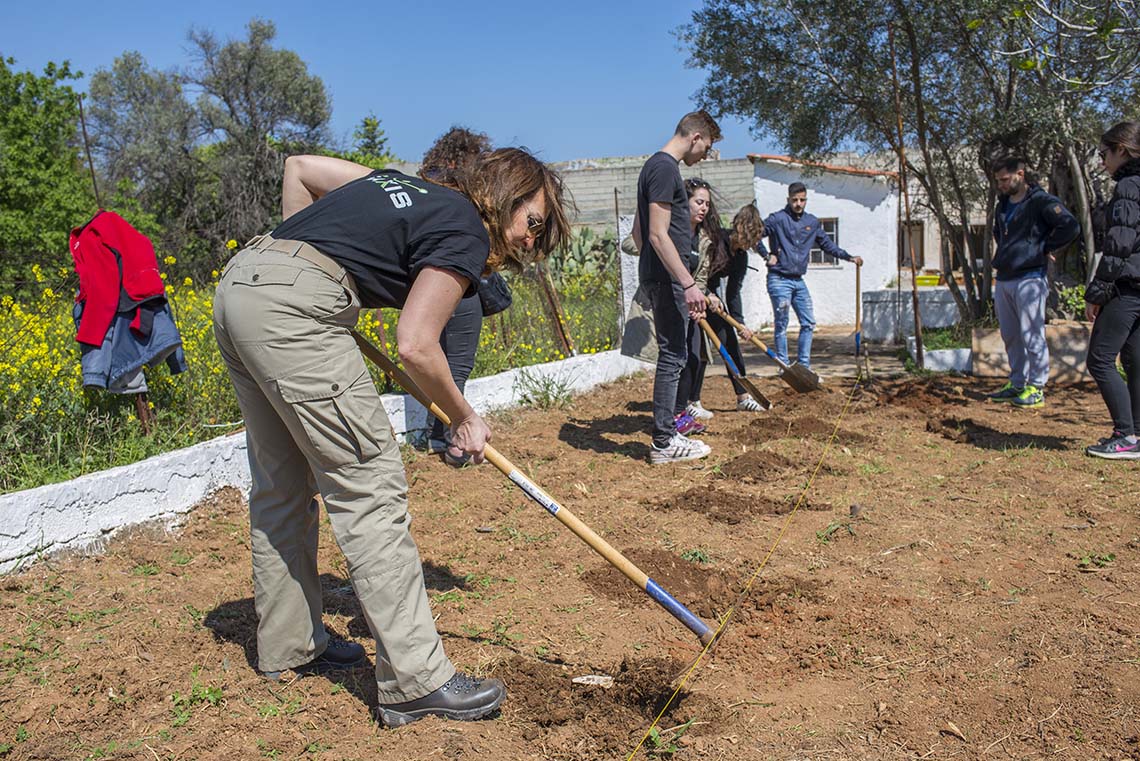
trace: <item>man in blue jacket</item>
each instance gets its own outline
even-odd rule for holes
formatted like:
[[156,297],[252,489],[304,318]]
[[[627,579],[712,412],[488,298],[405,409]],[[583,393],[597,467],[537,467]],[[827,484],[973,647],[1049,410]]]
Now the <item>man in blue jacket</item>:
[[788,363],[787,332],[789,320],[789,308],[794,309],[800,326],[797,348],[798,364],[810,368],[811,343],[815,325],[813,306],[811,296],[803,277],[807,270],[812,249],[818,247],[830,256],[862,265],[862,257],[854,257],[836,244],[823,230],[818,218],[806,212],[807,194],[806,186],[799,181],[789,185],[788,203],[785,208],[770,215],[764,222],[769,239],[767,287],[774,313],[774,350],[782,361]]
[[1009,158],[994,162],[993,173],[1001,197],[996,210],[993,234],[997,247],[993,262],[995,271],[994,304],[1011,371],[1008,383],[988,397],[994,401],[1009,403],[1020,408],[1039,408],[1044,406],[1044,389],[1049,373],[1049,355],[1045,333],[1045,312],[1048,289],[1046,274],[1047,255],[1066,246],[1080,234],[1080,224],[1057,198],[1044,191],[1038,184],[1026,181],[1026,165],[1021,159]]

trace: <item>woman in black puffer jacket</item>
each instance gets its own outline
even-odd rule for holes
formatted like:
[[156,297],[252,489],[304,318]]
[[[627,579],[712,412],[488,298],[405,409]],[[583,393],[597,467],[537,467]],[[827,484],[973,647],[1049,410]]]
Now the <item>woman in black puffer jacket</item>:
[[[1087,314],[1094,322],[1087,358],[1087,368],[1096,381],[1112,417],[1114,428],[1112,435],[1087,448],[1087,454],[1108,459],[1140,459],[1140,443],[1137,438],[1140,428],[1140,122],[1123,122],[1114,126],[1102,136],[1098,153],[1106,169],[1117,183],[1106,211],[1106,227],[1102,258],[1093,280],[1086,289]],[[1126,384],[1115,368],[1118,354],[1127,377]]]

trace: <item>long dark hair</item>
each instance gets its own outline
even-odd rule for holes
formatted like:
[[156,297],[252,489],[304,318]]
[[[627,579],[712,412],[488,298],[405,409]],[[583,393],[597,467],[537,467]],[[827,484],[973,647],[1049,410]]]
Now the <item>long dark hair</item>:
[[713,190],[710,184],[699,178],[688,178],[684,184],[687,195],[691,196],[697,189],[705,189],[709,195],[709,204],[708,211],[704,219],[696,228],[698,235],[704,234],[710,242],[710,273],[720,260],[728,258],[722,235],[720,219],[713,198]]
[[1132,159],[1140,158],[1140,122],[1127,121],[1116,124],[1102,135],[1100,142],[1105,146],[1112,149],[1121,149]]
[[[433,180],[463,194],[474,204],[487,230],[491,243],[488,267],[493,270],[506,268],[517,271],[527,264],[543,259],[556,249],[567,247],[570,235],[567,207],[568,203],[561,176],[522,148],[503,148],[476,155],[471,161],[461,164],[449,177]],[[514,212],[539,191],[544,190],[547,204],[544,229],[529,253],[508,243],[507,234]]]

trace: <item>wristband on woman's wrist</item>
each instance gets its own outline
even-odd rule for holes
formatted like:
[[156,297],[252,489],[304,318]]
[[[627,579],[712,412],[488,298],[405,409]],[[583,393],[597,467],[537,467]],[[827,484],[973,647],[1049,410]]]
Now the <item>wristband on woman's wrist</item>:
[[694,280],[694,282],[683,288],[683,291],[687,291],[689,289],[697,286],[697,284]]

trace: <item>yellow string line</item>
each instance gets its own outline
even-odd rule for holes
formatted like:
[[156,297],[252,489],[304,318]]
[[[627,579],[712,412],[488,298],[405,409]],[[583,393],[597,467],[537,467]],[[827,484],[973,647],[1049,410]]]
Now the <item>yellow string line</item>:
[[776,537],[762,561],[744,586],[736,602],[725,614],[719,623],[714,635],[685,674],[665,705],[657,715],[639,742],[625,759],[631,761],[636,753],[641,749],[660,721],[722,633],[736,609],[747,597],[753,585],[781,542],[788,529],[793,518],[806,497],[836,437],[840,425],[860,384],[858,380],[853,386],[839,415],[819,460],[795,505],[789,513]]

